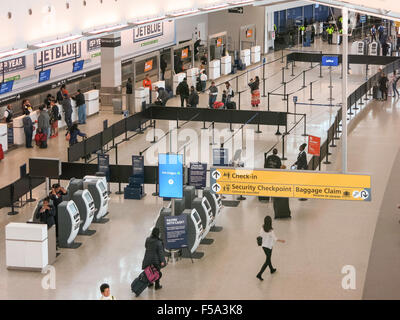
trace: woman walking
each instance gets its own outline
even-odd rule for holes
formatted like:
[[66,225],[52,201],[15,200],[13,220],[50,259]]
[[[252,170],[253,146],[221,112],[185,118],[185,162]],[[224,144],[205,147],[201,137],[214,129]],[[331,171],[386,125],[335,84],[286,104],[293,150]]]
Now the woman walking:
[[276,237],[272,227],[272,219],[269,215],[264,218],[264,224],[260,232],[261,241],[261,245],[263,249],[266,256],[266,260],[257,276],[256,276],[259,280],[263,280],[262,275],[266,268],[269,267],[271,274],[275,273],[276,269],[272,267],[271,257],[272,253],[272,249],[276,241],[283,243],[285,243],[285,240],[280,240]]
[[249,84],[251,91],[251,103],[252,107],[258,107],[260,103],[260,94],[259,87],[260,81],[258,76],[256,76],[254,80],[252,79],[251,79]]
[[[159,236],[159,229],[155,227],[152,231],[151,236],[146,239],[145,246],[146,250],[142,264],[142,268],[143,270],[149,266],[153,265],[158,271],[159,275],[159,279],[155,281],[155,290],[158,290],[162,288],[160,284],[160,280],[162,276],[161,269],[166,266],[165,256],[163,243]],[[149,287],[153,287],[153,284],[150,284]]]

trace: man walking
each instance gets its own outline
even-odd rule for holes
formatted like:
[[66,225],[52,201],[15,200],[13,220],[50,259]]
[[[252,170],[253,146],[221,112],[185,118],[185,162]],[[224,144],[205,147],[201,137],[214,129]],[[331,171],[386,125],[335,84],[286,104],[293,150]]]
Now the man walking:
[[38,127],[46,136],[46,140],[48,140],[50,133],[50,117],[47,111],[46,109],[45,111],[45,105],[42,105],[39,107],[40,113],[38,117]]
[[218,93],[218,89],[215,85],[215,83],[213,80],[209,89],[209,108],[211,108],[212,110],[215,101],[216,101]]
[[72,126],[72,107],[70,97],[68,94],[65,94],[62,102],[62,106],[65,117],[65,121],[68,129],[69,128]]
[[76,105],[78,109],[78,120],[79,124],[86,124],[86,107],[84,94],[83,93],[82,94],[80,89],[78,89],[77,92],[78,92],[73,99],[76,101]]
[[186,100],[186,105],[188,100],[189,94],[189,88],[187,82],[187,78],[184,78],[182,82],[177,86],[176,93],[178,95],[180,95],[181,105],[181,107],[184,107],[184,103]]

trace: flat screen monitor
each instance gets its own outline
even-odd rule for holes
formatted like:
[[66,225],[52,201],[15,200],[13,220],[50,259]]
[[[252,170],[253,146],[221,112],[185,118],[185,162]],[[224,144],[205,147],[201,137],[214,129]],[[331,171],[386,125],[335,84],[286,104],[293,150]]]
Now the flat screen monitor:
[[91,202],[93,202],[93,199],[90,193],[88,192],[84,193],[84,194],[86,201],[90,203]]
[[101,192],[102,192],[106,191],[103,181],[100,181],[99,185],[100,187]]
[[0,95],[3,94],[11,92],[13,88],[13,85],[14,81],[8,81],[6,82],[2,82],[0,85]]
[[73,68],[72,72],[77,72],[83,70],[84,62],[84,60],[79,60],[81,61],[77,61],[73,63]]
[[166,198],[177,198],[181,199],[183,196],[183,156],[179,154],[159,154],[159,196]]
[[68,205],[68,210],[74,217],[77,212],[78,214],[78,210],[75,203],[74,202],[70,202]]
[[197,211],[195,211],[194,214],[193,213],[195,219],[197,223],[201,221],[199,214],[198,215]]
[[50,80],[51,70],[52,69],[49,69],[41,71],[39,73],[39,83],[45,82]]
[[207,210],[210,210],[211,207],[208,201],[204,201],[204,203],[206,207]]

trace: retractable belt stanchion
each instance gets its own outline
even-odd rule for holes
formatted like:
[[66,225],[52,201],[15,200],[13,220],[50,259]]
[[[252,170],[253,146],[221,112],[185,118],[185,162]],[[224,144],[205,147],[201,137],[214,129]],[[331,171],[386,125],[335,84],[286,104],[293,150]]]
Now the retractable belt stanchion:
[[282,156],[281,160],[287,160],[287,158],[285,156],[285,138],[286,134],[284,133],[282,137]]
[[153,144],[156,143],[156,120],[154,120],[153,123],[154,124],[153,131],[153,141],[149,142]]
[[268,91],[268,96],[267,103],[268,111],[270,111],[270,94]]
[[[115,147],[115,158],[116,166],[118,166],[118,144],[116,144]],[[120,195],[125,193],[121,190],[121,183],[119,180],[118,185],[118,191],[115,192],[115,194]]]
[[282,80],[281,84],[284,84],[285,80],[285,69],[286,68],[282,67]]
[[7,213],[9,214],[7,215],[14,215],[18,214],[18,211],[15,211],[14,200],[14,198],[15,188],[13,183],[11,186],[10,200],[11,206],[11,211]]
[[303,132],[302,136],[308,136],[308,134],[306,132],[306,114],[303,114],[304,122],[304,134]]
[[263,62],[263,93],[262,97],[266,97],[265,91],[266,93],[266,89],[265,80],[266,82],[265,73],[265,62]]
[[26,200],[27,203],[31,203],[36,201],[37,200],[33,198],[32,195],[32,185],[31,178],[29,175],[29,199]]
[[283,84],[284,88],[284,92],[282,100],[285,101],[287,100],[286,91],[286,84],[288,83],[284,82]]
[[291,71],[292,70],[291,76],[295,76],[294,71],[294,62],[293,60],[291,65],[292,65]]
[[306,77],[306,72],[304,69],[303,74],[303,83],[302,88],[306,88],[306,83],[305,85]]
[[314,100],[312,94],[312,82],[310,82],[310,98],[307,100],[312,101]]

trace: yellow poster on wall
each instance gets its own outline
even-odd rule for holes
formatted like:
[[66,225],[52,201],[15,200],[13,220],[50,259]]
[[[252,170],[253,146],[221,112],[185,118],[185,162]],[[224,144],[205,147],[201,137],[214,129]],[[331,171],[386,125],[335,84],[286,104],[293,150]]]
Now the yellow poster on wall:
[[371,201],[371,177],[367,175],[355,174],[343,174],[322,172],[304,171],[271,170],[257,169],[252,170],[243,168],[213,167],[210,171],[211,176],[210,178],[212,191],[217,194],[259,196],[271,197],[304,198],[336,200]]

